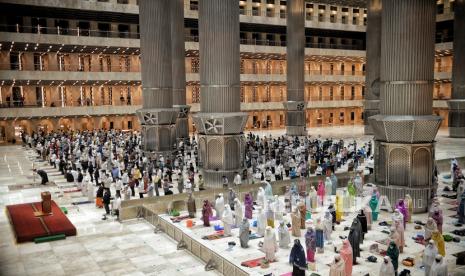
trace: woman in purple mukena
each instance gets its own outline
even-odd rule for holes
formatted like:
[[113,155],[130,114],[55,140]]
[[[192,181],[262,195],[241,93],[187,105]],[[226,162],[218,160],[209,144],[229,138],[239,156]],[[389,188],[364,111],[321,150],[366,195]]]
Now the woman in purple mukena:
[[396,209],[400,209],[399,210],[402,214],[403,215],[403,219],[404,229],[406,228],[406,222],[408,221],[409,213],[408,209],[407,208],[403,199],[399,199],[398,203],[396,205]]
[[248,219],[252,219],[253,207],[253,199],[251,195],[252,194],[246,193],[248,194],[245,194],[244,202],[245,208],[245,217]]

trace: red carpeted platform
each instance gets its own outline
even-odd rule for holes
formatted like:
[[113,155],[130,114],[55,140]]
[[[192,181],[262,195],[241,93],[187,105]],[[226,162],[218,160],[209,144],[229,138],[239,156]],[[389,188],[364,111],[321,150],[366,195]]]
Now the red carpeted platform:
[[37,217],[34,214],[35,211],[42,211],[41,202],[12,205],[6,206],[10,221],[13,227],[15,233],[16,239],[18,243],[32,241],[36,238],[40,237],[49,236],[60,234],[64,234],[67,236],[76,236],[76,229],[59,207],[53,200],[52,203],[52,215]]

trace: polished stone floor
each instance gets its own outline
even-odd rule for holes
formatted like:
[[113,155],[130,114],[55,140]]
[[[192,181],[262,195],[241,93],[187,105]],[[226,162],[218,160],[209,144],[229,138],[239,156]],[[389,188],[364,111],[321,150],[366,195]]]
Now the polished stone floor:
[[[70,203],[85,200],[80,192],[72,193],[62,193],[72,188],[57,171],[43,163],[36,160],[32,151],[25,150],[20,146],[1,146],[0,151],[0,207],[2,211],[0,217],[0,275],[42,275],[46,273],[50,275],[168,275],[172,276],[193,275],[217,275],[217,272],[205,272],[203,263],[188,252],[176,250],[176,243],[164,234],[154,234],[152,226],[143,220],[136,220],[120,223],[113,218],[106,220],[101,220],[104,210],[95,208],[94,204],[87,204],[75,206]],[[68,217],[77,229],[78,236],[67,239],[39,244],[30,243],[16,244],[12,230],[5,211],[5,205],[29,202],[40,201],[40,192],[48,190],[52,193],[52,198],[60,205],[69,209]],[[34,160],[35,167],[44,168],[48,171],[50,180],[55,182],[56,186],[41,186],[38,179],[34,180],[32,176],[32,164]]]

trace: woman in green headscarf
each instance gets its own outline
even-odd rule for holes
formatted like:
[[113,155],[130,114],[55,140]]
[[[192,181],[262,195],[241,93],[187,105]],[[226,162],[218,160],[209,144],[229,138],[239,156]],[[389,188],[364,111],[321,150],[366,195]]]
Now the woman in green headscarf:
[[386,255],[390,257],[393,265],[394,266],[394,270],[396,273],[397,276],[398,263],[399,251],[396,244],[394,241],[391,241],[389,245],[387,250]]
[[377,221],[379,211],[378,206],[378,199],[376,195],[377,194],[373,194],[371,199],[369,203],[370,207],[372,211],[372,219],[373,221]]

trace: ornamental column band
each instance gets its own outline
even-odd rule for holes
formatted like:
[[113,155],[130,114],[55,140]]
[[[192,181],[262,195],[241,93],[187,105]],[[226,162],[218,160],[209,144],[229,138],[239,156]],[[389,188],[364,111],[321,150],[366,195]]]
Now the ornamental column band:
[[206,186],[213,187],[222,187],[222,176],[226,176],[229,180],[229,184],[233,182],[235,172],[242,172],[244,165],[244,158],[245,144],[242,132],[247,120],[247,114],[240,112],[240,75],[239,6],[236,0],[201,0],[199,8],[199,39],[201,100],[199,113],[193,114],[193,120],[199,133],[199,146],[200,164],[202,168]]
[[[365,85],[366,91],[364,105],[364,118],[369,118],[371,116],[379,114],[380,78],[381,32],[381,16],[382,0],[368,0],[367,7],[367,17],[366,40],[366,80]],[[373,131],[367,119],[364,119],[364,131],[365,135],[372,135]]]
[[432,98],[434,71],[436,0],[391,0],[383,2],[382,12],[381,63],[380,77],[381,81],[380,114],[369,118],[375,137],[375,181],[381,194],[387,196],[392,205],[407,194],[411,195],[414,201],[414,212],[426,212],[433,187],[433,171],[435,163],[435,137],[441,122],[441,117],[432,115]]
[[465,0],[456,0],[454,3],[454,30],[453,53],[452,84],[452,94],[451,98],[448,102],[449,110],[449,133],[450,137],[454,137],[461,138],[465,137],[465,37],[464,33],[465,27]]
[[171,33],[172,65],[172,77],[173,99],[173,107],[178,113],[176,121],[176,138],[181,140],[189,138],[188,117],[190,106],[186,105],[186,83],[185,60],[184,22],[184,0],[171,0]]
[[287,27],[286,31],[287,43],[286,51],[287,57],[287,102],[284,102],[284,107],[287,111],[286,122],[286,135],[298,136],[307,135],[306,124],[306,103],[304,97],[305,77],[304,79],[305,57],[305,5],[304,0],[287,0]]
[[171,154],[175,140],[175,124],[177,113],[172,107],[173,91],[172,92],[171,51],[170,12],[169,14],[171,0],[140,0],[139,5],[140,45],[141,53],[142,99],[143,97],[142,109],[136,110],[141,124],[142,140],[143,151],[150,153],[161,154],[167,156]]

